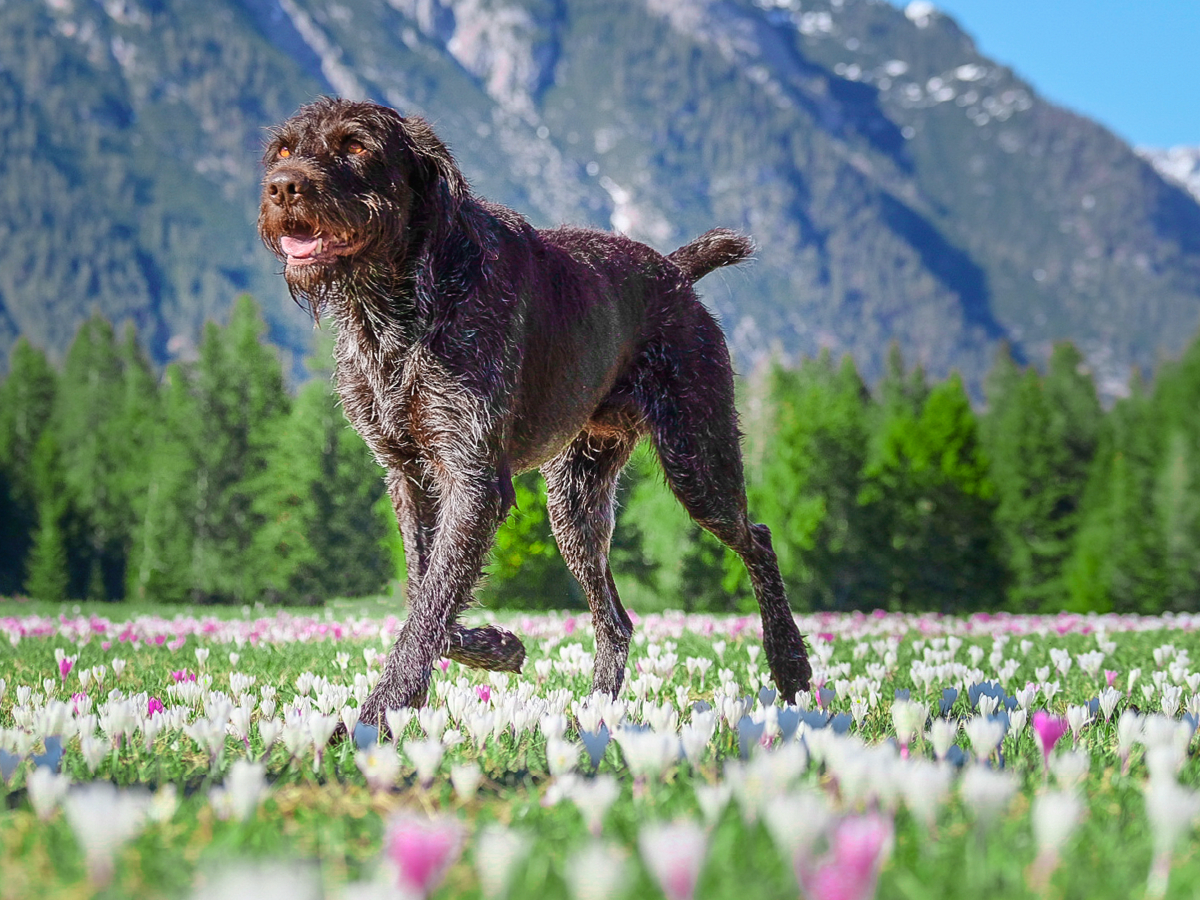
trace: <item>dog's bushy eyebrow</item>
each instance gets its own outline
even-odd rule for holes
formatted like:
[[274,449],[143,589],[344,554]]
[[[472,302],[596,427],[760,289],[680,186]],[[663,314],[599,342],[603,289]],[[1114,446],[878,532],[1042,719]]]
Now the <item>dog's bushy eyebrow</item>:
[[267,129],[264,139],[263,148],[264,155],[263,160],[266,165],[274,161],[274,155],[281,146],[293,146],[296,142],[296,135],[288,129],[286,124]]

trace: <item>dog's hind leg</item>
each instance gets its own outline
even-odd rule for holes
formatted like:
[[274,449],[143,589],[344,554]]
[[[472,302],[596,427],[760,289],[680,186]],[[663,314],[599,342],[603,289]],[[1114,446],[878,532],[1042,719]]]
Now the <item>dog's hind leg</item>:
[[809,688],[811,670],[803,641],[788,604],[768,528],[751,522],[748,516],[731,366],[725,342],[715,321],[696,303],[694,322],[687,331],[691,347],[662,345],[648,348],[641,362],[637,393],[669,485],[694,520],[740,556],[747,568],[762,617],[764,650],[777,688],[783,700],[794,703],[795,692]]
[[639,437],[636,431],[606,431],[602,435],[583,431],[570,446],[541,469],[547,485],[549,521],[561,555],[587,596],[596,636],[596,649],[592,690],[615,697],[621,686],[632,633],[632,624],[620,601],[607,560],[615,519],[615,496],[618,478]]

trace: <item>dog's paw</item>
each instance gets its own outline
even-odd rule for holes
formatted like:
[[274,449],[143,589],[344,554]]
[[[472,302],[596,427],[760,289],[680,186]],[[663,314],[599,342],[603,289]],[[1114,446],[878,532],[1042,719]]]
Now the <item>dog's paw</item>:
[[495,671],[520,672],[526,657],[524,645],[516,635],[495,625],[487,625],[479,628],[467,628],[457,627],[450,633],[447,654],[449,658],[471,667]]
[[809,662],[803,638],[797,630],[794,635],[786,633],[782,641],[764,641],[768,664],[781,701],[792,704],[798,692],[809,690],[811,681],[811,666]]

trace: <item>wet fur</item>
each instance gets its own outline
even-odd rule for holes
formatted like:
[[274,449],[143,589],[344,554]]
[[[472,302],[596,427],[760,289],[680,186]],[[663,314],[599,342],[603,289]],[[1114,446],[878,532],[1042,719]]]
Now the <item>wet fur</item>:
[[632,628],[607,565],[618,476],[640,438],[650,436],[672,490],[695,520],[740,555],[747,566],[762,613],[766,657],[783,700],[809,686],[810,666],[783,589],[768,529],[748,521],[730,359],[722,333],[691,287],[707,271],[745,259],[754,249],[747,238],[719,228],[667,256],[621,235],[581,228],[533,229],[517,212],[475,199],[447,149],[425,122],[373,104],[324,99],[303,108],[277,129],[267,149],[259,229],[266,245],[283,259],[282,237],[295,233],[336,235],[355,251],[329,264],[285,267],[292,295],[316,316],[327,314],[336,322],[336,384],[347,416],[384,467],[407,558],[409,614],[387,659],[382,678],[363,705],[361,720],[381,724],[383,710],[424,703],[434,662],[443,654],[480,667],[519,670],[525,651],[517,637],[495,626],[470,630],[459,625],[497,530],[514,502],[512,475],[539,467],[546,480],[551,524],[562,556],[588,596],[597,637],[593,690],[615,695],[622,684]]

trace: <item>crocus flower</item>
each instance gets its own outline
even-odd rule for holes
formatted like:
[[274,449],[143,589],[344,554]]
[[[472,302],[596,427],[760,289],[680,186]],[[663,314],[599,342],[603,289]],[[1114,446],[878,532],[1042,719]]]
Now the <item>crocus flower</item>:
[[147,717],[149,718],[153,717],[156,713],[162,713],[164,710],[164,705],[161,700],[155,697],[149,697],[147,703]]
[[440,885],[447,871],[461,853],[463,841],[463,827],[456,819],[445,817],[426,819],[410,814],[399,814],[389,821],[384,840],[385,855],[395,867],[400,890],[421,898],[427,897]]
[[907,759],[909,742],[923,730],[927,714],[925,706],[915,701],[901,699],[894,701],[891,709],[892,717],[898,739],[901,745],[901,756]]
[[589,779],[577,779],[571,783],[567,795],[578,809],[592,835],[598,838],[602,832],[604,816],[620,794],[620,787],[615,777],[611,775],[598,775]]
[[70,657],[63,657],[59,663],[60,676],[64,686],[67,677],[69,674],[74,664],[74,659]]
[[1115,680],[1119,673],[1118,671],[1105,669],[1104,674],[1106,681],[1107,687],[1113,687]]
[[1151,777],[1144,786],[1146,810],[1154,835],[1154,857],[1149,874],[1146,895],[1153,898],[1163,897],[1167,887],[1173,851],[1180,837],[1186,833],[1200,811],[1200,795],[1180,785],[1173,777]]
[[113,875],[115,853],[143,827],[150,802],[150,794],[131,790],[120,790],[108,782],[94,782],[72,790],[64,800],[64,811],[76,839],[84,851],[90,879],[97,886],[107,884]]
[[796,876],[804,895],[809,900],[870,900],[874,896],[880,868],[891,848],[893,829],[891,820],[877,813],[870,813],[846,818],[837,825],[833,833],[829,852],[819,860],[814,861],[801,852],[795,863]]
[[412,763],[416,771],[419,781],[423,787],[428,788],[431,784],[442,761],[445,750],[439,739],[407,740],[403,746],[404,753]]
[[683,821],[664,825],[650,825],[643,827],[639,835],[639,848],[644,861],[668,900],[692,900],[707,851],[707,838],[703,828],[692,822]]
[[507,893],[516,866],[525,857],[530,845],[529,839],[518,832],[497,824],[489,824],[482,829],[474,841],[473,855],[477,874],[484,895],[489,898],[501,898]]
[[483,774],[478,764],[474,763],[465,763],[452,766],[450,779],[456,795],[460,801],[465,802],[474,797],[483,778]]
[[359,750],[355,757],[356,764],[366,780],[370,791],[389,791],[395,784],[400,771],[400,761],[393,745],[382,745],[377,743],[364,750]]
[[594,840],[589,846],[571,855],[563,872],[571,895],[577,900],[607,900],[620,896],[626,888],[628,877],[624,851],[615,845]]
[[50,819],[58,808],[66,794],[71,782],[67,775],[53,772],[49,767],[37,766],[30,772],[26,780],[27,794],[30,803],[38,817],[44,821]]
[[210,791],[210,802],[219,818],[246,821],[254,814],[268,790],[265,778],[265,765],[240,759],[233,763],[223,785],[215,787]]
[[959,782],[959,790],[966,807],[973,812],[977,825],[985,829],[1009,803],[1019,786],[1017,780],[1011,773],[999,771],[980,766],[970,766]]
[[1034,713],[1033,724],[1036,739],[1043,753],[1044,771],[1048,768],[1049,756],[1058,740],[1065,734],[1069,727],[1068,723],[1065,719],[1052,716],[1044,710],[1040,710]]
[[1040,892],[1045,890],[1059,862],[1059,851],[1077,827],[1084,810],[1083,802],[1074,791],[1043,792],[1035,798],[1032,808],[1032,817],[1035,839],[1039,849],[1038,855],[1027,871],[1027,877],[1034,890]]

